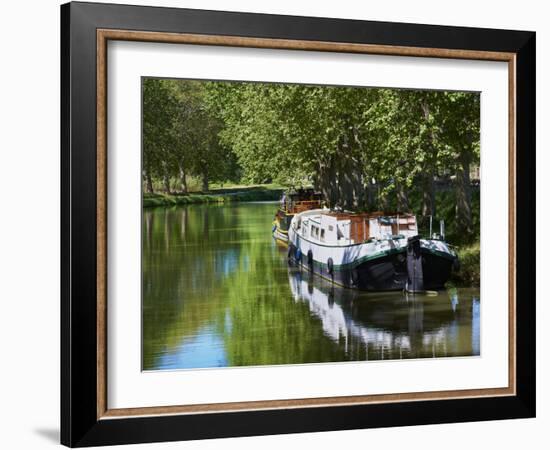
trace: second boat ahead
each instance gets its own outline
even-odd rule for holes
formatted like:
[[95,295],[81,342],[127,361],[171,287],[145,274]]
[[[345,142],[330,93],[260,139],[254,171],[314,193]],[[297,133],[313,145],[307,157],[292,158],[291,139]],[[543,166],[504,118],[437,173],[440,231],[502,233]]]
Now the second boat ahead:
[[281,198],[279,208],[274,218],[272,231],[275,239],[284,244],[288,243],[288,231],[291,221],[295,214],[309,210],[321,208],[323,195],[310,188],[306,188],[284,193]]

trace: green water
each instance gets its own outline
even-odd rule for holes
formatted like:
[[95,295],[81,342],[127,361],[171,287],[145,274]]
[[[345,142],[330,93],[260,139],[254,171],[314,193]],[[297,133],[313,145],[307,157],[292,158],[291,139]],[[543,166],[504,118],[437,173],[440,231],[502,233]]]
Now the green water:
[[277,205],[273,203],[236,203],[229,205],[192,205],[173,208],[145,209],[143,213],[143,370],[179,369],[276,364],[289,364],[480,355],[480,306],[478,289],[453,289],[431,296],[407,296],[402,293],[373,294],[335,287],[303,270],[288,266],[285,247],[275,243],[271,236],[271,224]]

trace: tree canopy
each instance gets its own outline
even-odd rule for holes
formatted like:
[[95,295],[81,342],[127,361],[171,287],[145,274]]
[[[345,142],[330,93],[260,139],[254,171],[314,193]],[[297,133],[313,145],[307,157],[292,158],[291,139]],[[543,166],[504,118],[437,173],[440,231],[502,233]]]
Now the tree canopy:
[[143,83],[143,171],[145,190],[153,191],[153,180],[160,181],[163,190],[171,191],[171,180],[177,180],[177,190],[187,191],[186,176],[201,178],[204,191],[212,181],[238,181],[246,184],[274,182],[290,187],[312,185],[323,193],[328,206],[349,209],[386,209],[390,204],[399,210],[409,210],[409,194],[418,193],[422,199],[422,214],[435,215],[434,182],[447,179],[456,191],[456,218],[468,233],[472,228],[470,166],[479,163],[480,98],[478,93],[241,82],[220,82],[156,79],[145,79]]

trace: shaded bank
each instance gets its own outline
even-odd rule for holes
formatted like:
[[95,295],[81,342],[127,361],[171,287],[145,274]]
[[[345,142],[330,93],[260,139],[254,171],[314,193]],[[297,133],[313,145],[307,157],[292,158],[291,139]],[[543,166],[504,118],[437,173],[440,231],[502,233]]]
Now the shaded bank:
[[478,241],[472,244],[457,248],[457,252],[460,263],[460,269],[453,272],[451,282],[452,284],[460,286],[480,286],[480,242]]
[[218,189],[206,192],[202,192],[183,194],[175,193],[171,194],[157,193],[150,194],[148,193],[143,193],[143,207],[146,208],[160,206],[171,206],[193,204],[218,203],[241,202],[264,201],[274,201],[279,200],[283,192],[282,188],[260,186],[260,187],[226,189]]

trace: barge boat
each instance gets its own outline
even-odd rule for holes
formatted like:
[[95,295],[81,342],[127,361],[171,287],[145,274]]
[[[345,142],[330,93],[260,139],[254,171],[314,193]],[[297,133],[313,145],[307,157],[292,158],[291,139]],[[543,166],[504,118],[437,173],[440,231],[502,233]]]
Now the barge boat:
[[341,286],[370,291],[403,290],[411,292],[420,292],[442,289],[450,276],[452,269],[458,265],[457,255],[445,241],[443,236],[437,234],[427,239],[419,237],[416,218],[413,214],[357,213],[332,211],[325,209],[316,209],[295,214],[288,229],[289,245],[288,256],[289,262],[298,264],[311,271]]

